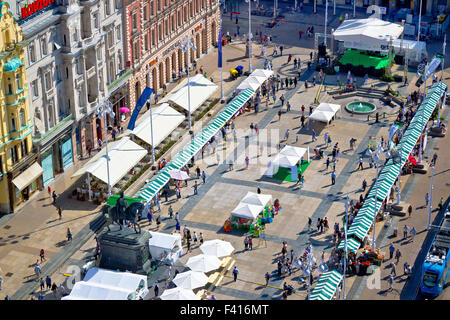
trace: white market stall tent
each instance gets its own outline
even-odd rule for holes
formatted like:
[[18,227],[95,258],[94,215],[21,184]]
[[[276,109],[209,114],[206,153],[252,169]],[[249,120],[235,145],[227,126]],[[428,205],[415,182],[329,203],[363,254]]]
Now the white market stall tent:
[[152,143],[152,130],[153,132],[153,143],[155,148],[180,125],[185,120],[185,116],[174,109],[167,103],[163,103],[162,105],[152,110],[152,127],[151,129],[150,116],[150,110],[143,114],[138,121],[138,126],[131,132],[150,146]]
[[265,77],[267,81],[267,79],[273,74],[273,72],[272,70],[260,69],[255,69],[250,75],[250,76],[261,77]]
[[324,103],[320,103],[318,107],[315,110],[321,111],[332,112],[335,114],[339,111],[341,110],[341,105],[337,104]]
[[241,203],[243,203],[260,206],[265,207],[270,200],[271,202],[272,197],[271,195],[265,194],[259,194],[251,192],[248,192],[245,197],[241,200]]
[[[190,88],[190,111],[193,112],[205,102],[219,87],[199,73],[193,77],[189,80]],[[188,94],[188,86],[186,81],[186,85],[180,88],[179,90],[172,94],[168,100],[169,102],[182,108],[187,111],[189,111]]]
[[149,240],[149,248],[150,254],[153,259],[160,260],[172,264],[176,262],[178,258],[182,256],[182,250],[181,235],[177,233],[173,234],[169,234],[157,232],[150,231],[151,237]]
[[[148,151],[129,139],[131,137],[124,137],[108,152],[109,160],[109,167],[110,185],[113,186],[118,182],[138,163],[147,155]],[[79,176],[87,172],[91,174],[106,184],[108,183],[108,175],[106,154],[93,163],[89,163],[72,175],[73,177]]]
[[75,283],[70,295],[62,298],[64,300],[136,300],[140,298],[144,298],[148,293],[147,276],[127,272],[122,272],[98,268],[94,267],[94,268],[89,269],[83,280]]
[[303,160],[309,161],[309,148],[303,148],[286,145],[268,164],[268,168],[267,169],[265,175],[271,177],[277,173],[279,167],[290,168],[295,166],[304,158],[306,153],[306,159]]
[[255,91],[261,86],[261,83],[254,77],[250,77],[250,76],[240,83],[240,84],[236,89],[236,91],[241,91],[249,88]]
[[326,122],[327,124],[332,120],[335,115],[335,113],[334,112],[319,110],[315,109],[313,112],[309,117],[308,119],[322,122]]
[[403,39],[403,44],[401,39],[396,39],[398,40],[393,41],[393,49],[395,54],[399,54],[401,51],[405,51],[405,55],[407,55],[410,61],[421,62],[422,57],[427,57],[428,55],[426,47],[426,42],[422,41],[418,41],[410,40]]
[[259,214],[263,209],[264,207],[241,202],[232,210],[231,215],[237,217],[245,219],[253,220],[257,218]]
[[336,41],[344,41],[344,47],[364,50],[379,51],[387,50],[391,37],[394,42],[402,33],[404,28],[401,24],[393,23],[376,18],[369,18],[365,19],[352,19],[346,20],[332,33]]

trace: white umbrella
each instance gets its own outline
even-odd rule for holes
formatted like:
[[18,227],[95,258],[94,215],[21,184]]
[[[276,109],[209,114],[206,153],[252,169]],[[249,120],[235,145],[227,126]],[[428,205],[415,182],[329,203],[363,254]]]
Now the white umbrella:
[[200,246],[201,251],[205,254],[208,255],[216,256],[217,257],[228,256],[234,251],[234,247],[229,242],[217,239],[213,240],[211,240],[204,242],[204,244]]
[[175,287],[177,288],[169,289],[165,290],[161,296],[160,295],[161,300],[200,300],[200,298],[194,294],[195,293],[191,290],[186,289],[179,287]]
[[180,170],[172,170],[168,172],[171,178],[178,180],[186,180],[190,178],[188,174],[184,171]]
[[205,272],[209,272],[218,268],[221,264],[221,259],[220,261],[217,257],[210,255],[201,254],[190,258],[186,264],[191,270],[196,271]]
[[172,280],[177,286],[178,287],[188,289],[193,289],[197,288],[202,287],[208,282],[208,277],[202,272],[192,271],[188,271],[186,272],[180,273]]

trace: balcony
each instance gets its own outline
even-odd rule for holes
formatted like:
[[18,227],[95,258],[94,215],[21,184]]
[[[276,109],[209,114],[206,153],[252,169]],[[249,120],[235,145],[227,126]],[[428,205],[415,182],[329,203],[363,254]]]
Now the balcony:
[[47,99],[48,98],[49,98],[55,95],[55,90],[52,86],[50,89],[46,90]]
[[87,68],[86,75],[88,79],[89,79],[95,75],[95,66],[90,67],[88,70]]

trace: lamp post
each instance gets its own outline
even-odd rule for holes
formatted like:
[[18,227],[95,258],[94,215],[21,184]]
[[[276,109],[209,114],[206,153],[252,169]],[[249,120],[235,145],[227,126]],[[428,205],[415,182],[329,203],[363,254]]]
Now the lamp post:
[[435,167],[433,164],[432,168],[432,172],[430,188],[430,197],[429,202],[428,215],[428,219],[427,230],[430,230],[431,226],[431,222],[432,204],[432,194],[434,187],[433,189],[434,171]]
[[[422,158],[423,144],[424,136],[422,135],[423,133],[423,129],[421,132],[421,140],[419,146],[419,150],[418,163],[422,163]],[[427,64],[425,67],[425,68],[423,76],[425,78],[424,83],[424,98],[425,100],[426,92],[426,87],[428,68],[428,62]],[[426,121],[425,123],[425,121],[424,112],[425,108],[422,108],[421,119],[421,121],[425,128]]]
[[353,16],[355,19],[356,15],[356,0],[353,0]]
[[[220,34],[219,41],[222,42],[223,33],[222,26],[222,11],[224,6],[225,8],[225,0],[220,0],[220,12],[219,16],[220,28],[219,36]],[[220,70],[221,88],[221,100],[222,102],[224,97],[223,90],[223,75],[222,60],[220,63]],[[218,44],[221,46],[222,44],[223,43]],[[222,54],[222,53],[223,52],[219,53]]]
[[347,197],[345,208],[345,224],[344,228],[345,238],[344,257],[344,264],[343,283],[343,292],[342,299],[345,300],[346,298],[346,280],[347,260],[347,254],[348,250],[347,243],[347,237],[348,223],[348,219],[349,199],[348,194]]
[[[420,35],[421,31],[421,21],[422,5],[422,0],[420,0],[419,18],[418,29],[417,43],[417,47],[419,48]],[[420,51],[418,50],[417,53],[417,58],[418,56]]]
[[108,143],[107,128],[107,124],[106,115],[109,114],[112,118],[115,115],[111,107],[112,106],[111,101],[110,103],[107,99],[96,109],[96,113],[100,119],[102,118],[104,119],[105,139],[106,157],[107,169],[108,191],[108,196],[111,196],[110,172],[109,165],[109,161],[110,161],[108,153]]
[[[441,64],[441,77],[440,81],[443,82],[443,75],[445,60],[446,42],[446,34],[444,35],[443,50],[443,56]],[[444,91],[444,98],[443,102],[441,99],[440,103],[438,107],[438,125],[440,121],[440,110],[441,108],[444,104],[446,98],[446,94]]]
[[325,0],[326,4],[325,16],[324,31],[324,42],[326,48],[327,46],[327,26],[328,10],[328,0]]
[[313,7],[314,11],[314,14],[318,13],[317,12],[317,0],[314,0],[314,9]]
[[[251,38],[252,40],[251,25],[251,1],[253,0],[246,0],[247,3],[248,1],[249,6],[248,11],[249,9],[248,15],[249,13],[249,24],[248,39],[248,43],[249,49],[248,47],[249,59],[249,71],[251,74],[252,70],[251,58],[252,54],[252,45]],[[276,17],[276,10],[275,13],[275,19]]]
[[[148,103],[149,103],[150,117],[150,121],[151,139],[151,148],[152,160],[152,164],[154,164],[155,160],[154,148],[153,133],[152,113],[151,100],[151,98],[149,98]],[[150,87],[151,81],[150,76],[151,72],[149,71],[148,78],[148,82]]]
[[308,246],[309,250],[307,258],[308,258],[307,264],[308,275],[307,300],[311,299],[310,298],[311,276],[312,278],[312,256],[313,258],[312,250],[312,246],[310,243]]
[[185,52],[187,51],[187,69],[188,89],[188,120],[189,124],[188,127],[190,131],[191,129],[191,120],[190,99],[190,76],[189,72],[190,66],[190,49],[197,50],[195,46],[192,42],[191,35],[187,35],[180,41],[179,45],[181,49]]

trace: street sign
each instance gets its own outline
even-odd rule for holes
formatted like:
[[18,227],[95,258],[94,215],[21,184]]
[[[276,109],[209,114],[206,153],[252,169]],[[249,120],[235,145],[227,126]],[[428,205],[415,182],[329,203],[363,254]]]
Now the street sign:
[[437,57],[435,57],[428,66],[425,70],[423,81],[424,80],[425,82],[427,78],[432,75],[439,66],[441,62],[441,59]]

